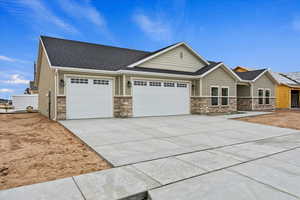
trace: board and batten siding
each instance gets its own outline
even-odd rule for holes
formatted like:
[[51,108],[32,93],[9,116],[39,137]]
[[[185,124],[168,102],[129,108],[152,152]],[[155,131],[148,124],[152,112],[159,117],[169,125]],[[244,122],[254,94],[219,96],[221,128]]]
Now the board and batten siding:
[[54,82],[55,77],[55,73],[53,69],[51,69],[49,64],[45,53],[43,49],[42,48],[41,53],[39,59],[40,66],[39,81],[38,90],[39,94],[38,107],[40,113],[48,117],[49,115],[49,99],[48,94],[50,90],[51,94],[51,118],[54,118],[55,114],[55,103],[54,105],[55,99],[55,93],[54,95],[55,89],[55,80]]
[[[206,64],[199,58],[190,51],[190,50],[183,46],[179,46],[175,48],[158,56],[151,59],[139,65],[139,67],[151,68],[162,69],[171,70],[182,71],[193,72],[205,66]],[[182,53],[182,58],[181,56]]]
[[[229,96],[236,96],[236,80],[231,76],[221,67],[218,68],[211,72],[202,79],[202,86],[201,84],[202,90],[202,96],[211,96],[211,86],[219,86],[219,88],[224,87],[229,87]],[[221,89],[219,89],[219,95],[221,95]]]
[[254,82],[253,87],[253,97],[258,97],[258,89],[262,88],[263,89],[270,89],[271,93],[270,97],[275,97],[275,88],[276,84],[266,75],[266,73],[262,75],[259,79]]

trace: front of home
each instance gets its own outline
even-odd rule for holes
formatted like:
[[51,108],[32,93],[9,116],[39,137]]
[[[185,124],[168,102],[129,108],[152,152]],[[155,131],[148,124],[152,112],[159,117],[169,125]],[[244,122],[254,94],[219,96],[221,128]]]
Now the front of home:
[[[37,64],[37,81],[39,92],[39,111],[53,120],[94,118],[121,117],[162,116],[171,115],[198,114],[214,112],[232,112],[237,111],[237,101],[238,83],[243,83],[242,79],[222,62],[214,62],[206,60],[185,43],[177,43],[154,52],[150,52],[114,47],[42,36],[40,40]],[[272,95],[274,89],[270,87]]]

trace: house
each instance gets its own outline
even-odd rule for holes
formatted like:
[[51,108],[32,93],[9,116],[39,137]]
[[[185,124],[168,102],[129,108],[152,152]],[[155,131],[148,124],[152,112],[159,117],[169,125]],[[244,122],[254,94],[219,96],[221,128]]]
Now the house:
[[238,83],[248,84],[249,82],[242,79],[222,62],[209,61],[200,55],[184,42],[177,43],[152,52],[115,47],[43,36],[41,36],[38,51],[36,81],[39,93],[39,109],[41,113],[55,120],[91,118],[116,117],[162,116],[166,115],[199,114],[213,112],[232,112],[237,110],[237,87]]
[[237,82],[237,109],[242,111],[263,110],[271,110],[275,109],[276,97],[276,86],[278,83],[271,73],[269,69],[250,70],[247,68],[236,67],[234,70],[235,72],[240,78],[242,81]]
[[295,79],[300,76],[297,76],[297,73],[289,73],[287,74],[272,72],[274,77],[276,78],[279,83],[279,84],[276,88],[276,108],[279,109],[283,109],[300,108],[300,82],[299,82]]

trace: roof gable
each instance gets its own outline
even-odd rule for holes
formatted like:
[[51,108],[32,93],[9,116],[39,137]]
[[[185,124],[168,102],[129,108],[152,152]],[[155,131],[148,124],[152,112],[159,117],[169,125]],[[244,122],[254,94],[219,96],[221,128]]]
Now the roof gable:
[[256,78],[264,72],[267,70],[265,69],[260,69],[262,70],[257,70],[242,72],[235,72],[242,80],[251,81],[255,80]]

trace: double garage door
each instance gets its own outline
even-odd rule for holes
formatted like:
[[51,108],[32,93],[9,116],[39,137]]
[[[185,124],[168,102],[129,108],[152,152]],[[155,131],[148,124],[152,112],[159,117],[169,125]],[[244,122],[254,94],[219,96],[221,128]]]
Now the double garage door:
[[190,87],[188,83],[175,81],[169,82],[165,81],[145,80],[134,80],[133,83],[133,116],[158,116],[171,115],[190,114]]
[[[133,117],[144,116],[160,116],[171,115],[190,114],[190,84],[186,82],[174,81],[141,80],[133,80],[132,89],[132,94],[133,100],[132,104],[133,108]],[[67,119],[98,118],[102,118],[113,117],[113,81],[109,79],[81,78],[68,78],[66,89],[66,109]]]

